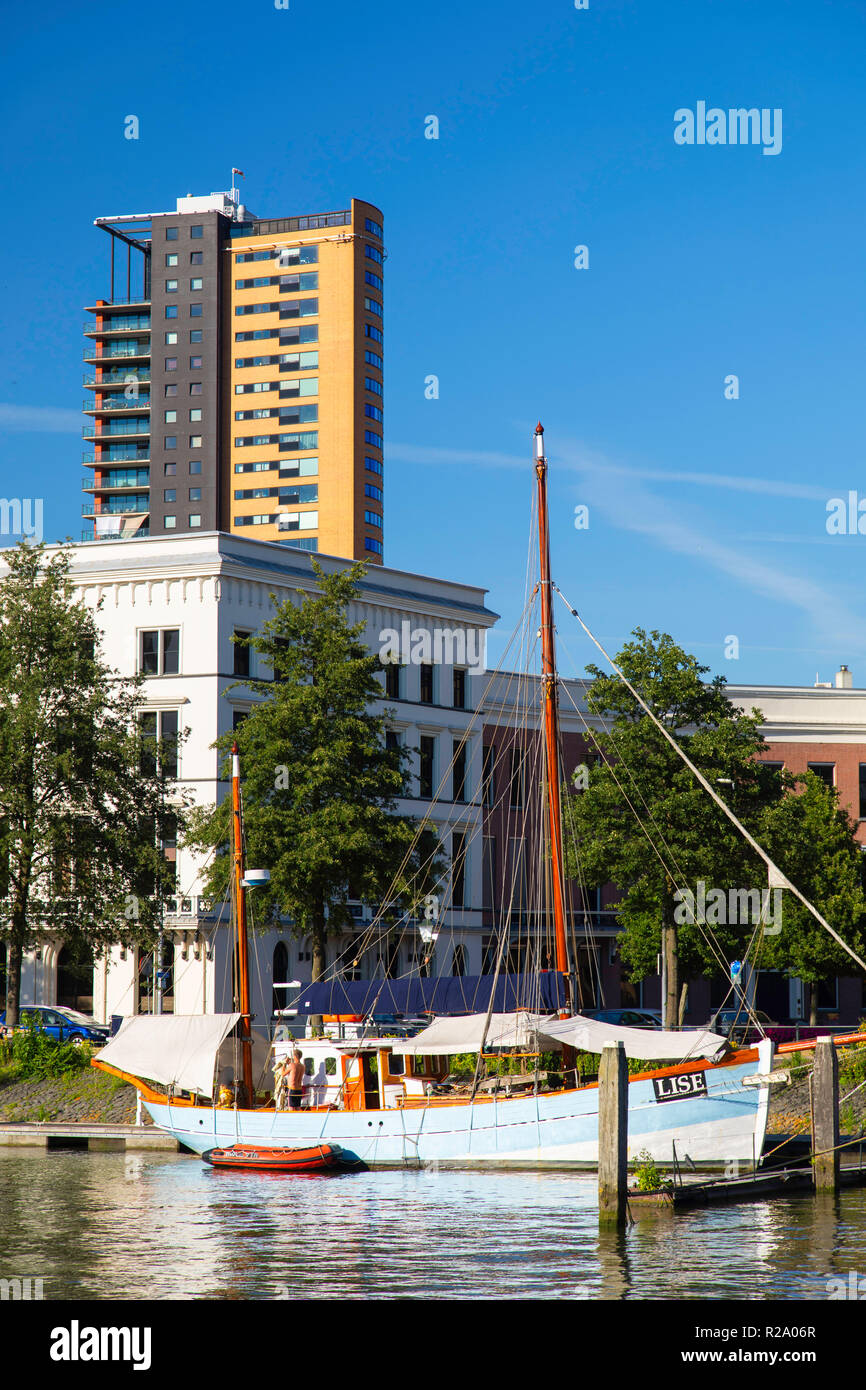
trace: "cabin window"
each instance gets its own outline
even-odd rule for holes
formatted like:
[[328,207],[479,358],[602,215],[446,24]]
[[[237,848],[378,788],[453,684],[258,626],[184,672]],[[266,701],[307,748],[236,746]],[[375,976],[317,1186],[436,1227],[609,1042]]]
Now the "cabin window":
[[405,1074],[406,1068],[405,1057],[392,1054],[389,1059],[388,1066],[389,1074],[393,1076],[400,1076]]
[[314,1071],[314,1059],[308,1056],[304,1061],[304,1065],[305,1075],[312,1076]]
[[329,1055],[325,1060],[325,1069],[326,1075],[332,1076],[336,1075],[337,1069],[337,1058]]

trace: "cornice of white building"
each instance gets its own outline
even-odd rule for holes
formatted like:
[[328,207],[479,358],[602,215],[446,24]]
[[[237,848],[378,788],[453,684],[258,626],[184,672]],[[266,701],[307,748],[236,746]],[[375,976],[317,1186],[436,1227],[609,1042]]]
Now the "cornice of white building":
[[[317,585],[311,562],[314,558],[328,574],[348,568],[352,562],[340,557],[310,554],[271,542],[259,541],[223,532],[206,532],[194,535],[101,540],[70,545],[72,556],[71,574],[76,586],[82,589],[92,586],[107,590],[112,586],[178,580],[236,579],[269,589],[314,589]],[[370,567],[359,584],[359,597],[367,606],[426,616],[442,616],[488,629],[500,616],[485,605],[487,589],[380,566]],[[0,551],[0,579],[9,571]],[[51,558],[62,546],[46,546],[46,554]]]

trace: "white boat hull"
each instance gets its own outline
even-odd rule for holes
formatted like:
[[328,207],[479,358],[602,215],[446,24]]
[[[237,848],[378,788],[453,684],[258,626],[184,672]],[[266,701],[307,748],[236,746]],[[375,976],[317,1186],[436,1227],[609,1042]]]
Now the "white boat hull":
[[[482,1101],[471,1104],[444,1104],[364,1111],[311,1111],[237,1110],[144,1101],[155,1123],[196,1153],[241,1142],[280,1146],[325,1142],[340,1145],[348,1160],[372,1167],[400,1166],[594,1167],[598,1160],[598,1089],[592,1088]],[[744,1076],[769,1073],[772,1065],[772,1042],[765,1040],[750,1061],[691,1070],[705,1077],[706,1092],[660,1099],[650,1078],[629,1082],[629,1161],[646,1152],[663,1166],[689,1160],[697,1166],[717,1167],[760,1160],[766,1128],[770,1090],[766,1086],[743,1086]]]

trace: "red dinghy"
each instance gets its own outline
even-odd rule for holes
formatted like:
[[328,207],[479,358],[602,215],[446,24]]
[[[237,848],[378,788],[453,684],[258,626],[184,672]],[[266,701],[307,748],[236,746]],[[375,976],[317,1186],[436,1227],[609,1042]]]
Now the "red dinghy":
[[307,1173],[328,1171],[340,1166],[342,1159],[341,1146],[326,1144],[315,1145],[303,1148],[285,1148],[236,1144],[227,1148],[213,1148],[202,1153],[202,1159],[216,1168],[243,1169]]

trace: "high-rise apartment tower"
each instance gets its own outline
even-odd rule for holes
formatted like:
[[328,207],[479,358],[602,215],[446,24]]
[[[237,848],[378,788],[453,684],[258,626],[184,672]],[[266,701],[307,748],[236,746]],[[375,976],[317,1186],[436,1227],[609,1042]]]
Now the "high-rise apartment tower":
[[177,199],[176,212],[105,217],[95,221],[110,237],[108,296],[88,307],[85,386],[93,393],[85,402],[85,466],[83,515],[94,523],[85,538],[221,530],[380,564],[383,557],[383,241],[382,212],[355,198],[345,211],[272,219],[256,219],[232,192]]

